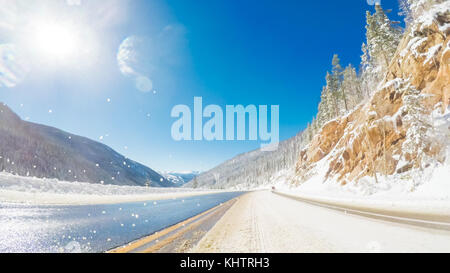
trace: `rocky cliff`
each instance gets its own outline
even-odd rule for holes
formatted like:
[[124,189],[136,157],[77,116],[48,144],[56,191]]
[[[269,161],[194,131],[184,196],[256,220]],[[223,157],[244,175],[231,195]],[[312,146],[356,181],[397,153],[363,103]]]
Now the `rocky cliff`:
[[[423,112],[415,114],[424,116],[431,124],[434,116],[442,116],[447,112],[450,101],[450,12],[441,7],[439,12],[431,12],[410,26],[403,38],[390,64],[384,79],[368,101],[361,104],[348,114],[326,123],[306,148],[301,151],[296,167],[296,176],[295,183],[300,184],[320,172],[324,172],[324,180],[333,179],[343,184],[368,176],[376,178],[378,174],[385,176],[407,172],[413,169],[430,167],[429,158],[434,162],[444,162],[446,156],[445,152],[450,136],[448,125],[438,135],[425,132],[422,139],[417,140],[423,132],[412,130],[417,118],[411,116],[412,93],[422,107]],[[404,148],[416,140],[425,146],[421,150]],[[448,3],[443,2],[444,8],[448,7]],[[427,122],[422,125],[425,131]],[[430,124],[431,131],[436,129]]]

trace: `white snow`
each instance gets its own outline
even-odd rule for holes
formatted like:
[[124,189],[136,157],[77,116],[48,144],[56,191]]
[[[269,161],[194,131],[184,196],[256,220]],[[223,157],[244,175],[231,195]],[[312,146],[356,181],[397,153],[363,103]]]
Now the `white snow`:
[[445,23],[445,24],[439,27],[439,30],[444,33],[446,33],[450,28],[450,23]]
[[[415,211],[419,210],[436,213],[448,213],[450,207],[450,108],[443,113],[437,108],[432,114],[435,139],[443,144],[442,152],[447,160],[443,163],[429,162],[431,166],[421,171],[416,169],[400,174],[396,174],[388,176],[378,175],[378,184],[373,177],[365,177],[359,180],[343,185],[332,179],[325,180],[325,175],[328,169],[328,158],[332,152],[314,166],[315,175],[297,187],[292,185],[290,180],[278,180],[272,182],[279,191],[314,199],[331,201],[337,203],[356,203],[362,206],[379,207],[404,211]],[[398,163],[399,168],[408,163],[403,161]]]
[[276,185],[278,191],[320,201],[326,201],[338,204],[358,204],[359,206],[373,208],[380,208],[405,212],[414,211],[416,212],[421,211],[428,213],[447,213],[450,209],[450,183],[447,178],[450,177],[450,168],[447,166],[442,166],[433,170],[432,178],[419,186],[415,186],[413,180],[399,177],[396,178],[379,176],[377,184],[372,177],[366,177],[355,183],[354,182],[343,186],[336,182],[331,180],[324,182],[320,175],[315,176],[303,184],[299,187],[294,187],[290,186],[285,183],[280,183]]
[[[450,2],[448,1],[443,1],[442,3],[434,5],[428,10],[423,13],[417,20],[417,24],[420,25],[420,30],[422,30],[427,27],[431,26],[433,22],[436,22],[436,19],[439,14],[442,14],[449,11],[450,9]],[[424,4],[417,4],[417,8],[418,7]]]
[[38,204],[97,204],[116,203],[174,198],[188,196],[218,192],[209,190],[182,188],[156,188],[150,187],[128,186],[107,185],[73,182],[59,181],[55,179],[46,179],[18,176],[3,172],[0,172],[0,202],[12,202]]
[[429,49],[427,53],[425,54],[426,58],[424,62],[424,64],[426,64],[432,60],[432,58],[434,58],[441,48],[442,46],[442,44],[437,44]]
[[431,230],[386,222],[348,214],[308,204],[280,196],[267,191],[258,191],[241,196],[237,201],[191,251],[200,253],[211,252],[267,253],[290,252],[448,252],[450,248],[450,237],[448,232]]
[[446,46],[446,47],[443,52],[442,54],[445,55],[448,50],[449,52],[450,48],[450,41],[449,41]]
[[409,41],[408,45],[404,48],[400,54],[401,57],[405,57],[406,55],[411,53],[415,56],[417,57],[419,54],[417,51],[417,49],[421,44],[427,40],[427,37],[421,37],[423,38],[418,37],[414,37]]
[[381,89],[384,89],[389,87],[394,86],[394,89],[396,89],[400,88],[401,85],[408,81],[402,78],[395,78],[395,79],[388,81],[383,85]]

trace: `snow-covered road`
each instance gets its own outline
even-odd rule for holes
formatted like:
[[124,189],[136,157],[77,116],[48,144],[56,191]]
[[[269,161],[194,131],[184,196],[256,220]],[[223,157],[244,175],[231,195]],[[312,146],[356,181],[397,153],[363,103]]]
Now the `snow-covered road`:
[[241,197],[231,209],[217,223],[192,251],[197,252],[450,252],[450,231],[433,229],[379,220],[337,211],[297,201],[266,191],[259,191],[247,194]]

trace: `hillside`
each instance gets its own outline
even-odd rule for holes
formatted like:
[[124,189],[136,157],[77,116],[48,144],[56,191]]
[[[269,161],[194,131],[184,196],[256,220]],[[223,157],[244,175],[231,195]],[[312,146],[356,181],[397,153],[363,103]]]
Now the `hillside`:
[[185,186],[194,188],[203,187],[217,189],[234,188],[250,188],[265,185],[272,182],[275,174],[287,172],[288,173],[293,172],[298,155],[306,140],[304,134],[300,133],[294,137],[279,143],[278,149],[274,151],[265,151],[260,149],[241,154],[206,172],[202,173]]
[[127,158],[105,145],[86,138],[74,135],[55,128],[24,121],[9,108],[1,102],[0,107],[0,172],[6,172],[23,176],[42,178],[54,178],[65,181],[77,181],[93,183],[120,185],[134,185],[160,187],[174,186],[154,170]]

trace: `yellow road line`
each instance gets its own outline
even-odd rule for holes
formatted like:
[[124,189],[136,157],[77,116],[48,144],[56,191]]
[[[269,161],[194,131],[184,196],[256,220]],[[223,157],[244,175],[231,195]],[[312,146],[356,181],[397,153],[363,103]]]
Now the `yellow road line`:
[[121,247],[116,248],[106,252],[110,253],[125,253],[130,252],[138,248],[159,238],[173,231],[186,225],[207,214],[213,211],[221,206],[222,205],[218,205],[218,206],[212,208],[204,212],[197,215],[165,229],[143,238]]
[[157,251],[166,245],[172,242],[179,237],[183,235],[189,231],[199,226],[205,221],[220,211],[220,207],[221,208],[231,205],[228,203],[234,201],[234,199],[233,199],[220,206],[215,207],[216,210],[211,212],[211,214],[210,214],[196,222],[193,223],[187,227],[181,230],[159,242],[140,252],[143,253],[152,253]]

